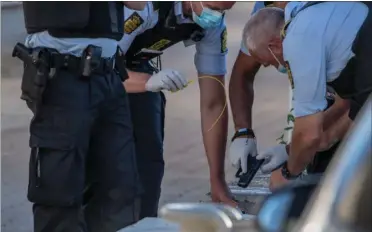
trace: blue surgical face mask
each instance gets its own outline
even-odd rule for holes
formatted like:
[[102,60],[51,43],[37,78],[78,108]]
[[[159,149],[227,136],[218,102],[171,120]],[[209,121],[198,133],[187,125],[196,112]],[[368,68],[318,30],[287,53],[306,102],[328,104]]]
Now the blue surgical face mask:
[[279,60],[275,55],[270,48],[271,47],[268,47],[269,51],[270,51],[274,58],[278,63],[278,65],[277,69],[280,73],[287,74],[287,68],[282,65],[279,61]]
[[278,71],[284,74],[287,74],[287,68],[285,67],[281,64],[279,64],[277,68]]
[[204,7],[201,1],[201,4],[203,8],[202,12],[199,17],[194,11],[192,6],[192,2],[190,2],[192,11],[192,17],[194,22],[196,23],[204,29],[212,28],[217,27],[221,24],[222,19],[223,15],[222,13],[208,8],[204,8]]

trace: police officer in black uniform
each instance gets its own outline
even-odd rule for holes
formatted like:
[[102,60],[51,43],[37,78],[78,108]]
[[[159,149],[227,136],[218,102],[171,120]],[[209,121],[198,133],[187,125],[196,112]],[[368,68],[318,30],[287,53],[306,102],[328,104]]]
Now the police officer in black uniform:
[[[150,74],[150,83],[153,78],[157,79],[161,76],[168,78],[175,73],[166,69],[162,70],[160,56],[166,49],[178,43],[183,41],[186,46],[195,45],[196,51],[194,62],[199,76],[209,76],[223,82],[226,71],[226,57],[228,50],[226,45],[227,33],[226,26],[224,22],[224,12],[232,7],[235,2],[224,1],[220,2],[185,2],[179,1],[157,2],[149,2],[144,11],[137,11],[125,10],[125,34],[119,44],[125,53],[127,66],[130,71]],[[161,184],[164,172],[163,146],[164,132],[165,102],[164,94],[151,88],[143,88],[146,92],[131,93],[129,96],[134,130],[138,167],[145,194],[141,198],[141,209],[140,218],[157,216],[158,205],[161,189]],[[200,79],[202,129],[204,144],[209,162],[212,200],[234,206],[238,205],[232,199],[224,177],[224,162],[227,131],[227,112],[223,113],[221,118],[211,131],[207,131],[219,116],[223,110],[226,101],[224,89],[219,82],[209,79]],[[185,59],[185,63],[192,64],[192,59]]]
[[127,95],[121,82],[127,77],[122,56],[116,43],[123,37],[123,2],[23,2],[26,29],[28,34],[25,44],[17,44],[12,55],[21,59],[25,67],[22,81],[22,97],[34,114],[30,127],[30,140],[31,154],[29,169],[28,199],[33,203],[34,231],[41,232],[113,232],[136,222],[139,190],[133,134]]

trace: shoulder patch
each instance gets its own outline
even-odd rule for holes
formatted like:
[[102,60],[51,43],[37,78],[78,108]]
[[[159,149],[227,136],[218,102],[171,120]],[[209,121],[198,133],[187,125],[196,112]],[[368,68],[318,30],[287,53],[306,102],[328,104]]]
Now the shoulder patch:
[[124,23],[124,31],[126,34],[130,34],[134,31],[140,26],[144,23],[144,21],[137,12],[134,12],[131,16],[126,19]]
[[294,89],[294,83],[292,74],[289,63],[287,62],[289,61],[285,61],[285,66],[287,70],[288,78],[292,89]]
[[152,45],[149,48],[149,49],[159,51],[163,49],[165,47],[170,43],[171,43],[171,41],[166,39],[162,39],[156,42]]
[[222,31],[220,41],[221,39],[221,53],[225,53],[227,50],[227,28],[226,28]]

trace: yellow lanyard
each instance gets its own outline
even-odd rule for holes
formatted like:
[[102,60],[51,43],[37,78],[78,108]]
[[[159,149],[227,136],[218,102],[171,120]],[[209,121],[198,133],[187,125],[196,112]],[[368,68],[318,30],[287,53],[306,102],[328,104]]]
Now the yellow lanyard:
[[[213,76],[212,76],[204,75],[206,76],[201,76],[197,78],[200,79],[210,79],[218,82],[224,90],[225,98],[225,102],[222,110],[221,111],[221,112],[214,122],[208,130],[208,132],[212,130],[220,120],[224,114],[227,108],[227,98],[225,88],[225,86],[223,82],[217,78]],[[187,85],[191,84],[195,81],[191,80],[189,81],[188,81]],[[173,93],[177,92],[179,91],[170,91]]]

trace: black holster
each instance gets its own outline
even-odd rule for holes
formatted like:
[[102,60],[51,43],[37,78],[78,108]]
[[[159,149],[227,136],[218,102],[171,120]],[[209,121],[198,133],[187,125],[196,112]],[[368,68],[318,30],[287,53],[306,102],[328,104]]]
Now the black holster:
[[20,98],[26,101],[27,105],[32,112],[36,115],[37,110],[42,101],[42,96],[46,86],[47,78],[47,77],[40,72],[38,72],[36,68],[32,65],[30,65],[24,64],[24,71],[22,79],[21,87],[22,93]]
[[49,50],[45,48],[35,49],[31,50],[27,48],[22,44],[18,43],[15,47],[13,51],[13,57],[17,57],[24,62],[24,71],[22,79],[21,88],[22,92],[21,99],[26,101],[27,105],[35,115],[42,101],[42,96],[45,90],[48,80],[51,76],[50,59],[51,54]]

